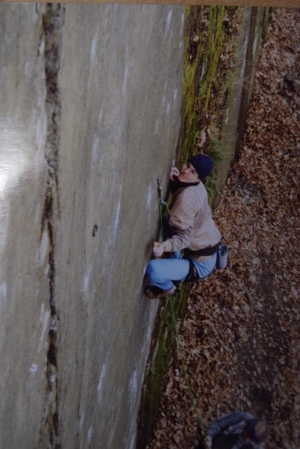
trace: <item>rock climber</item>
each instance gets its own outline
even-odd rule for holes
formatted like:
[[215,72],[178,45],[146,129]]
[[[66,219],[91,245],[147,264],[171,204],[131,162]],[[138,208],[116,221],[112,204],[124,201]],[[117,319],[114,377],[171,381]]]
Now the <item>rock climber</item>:
[[267,420],[254,418],[249,412],[234,412],[230,414],[216,419],[211,423],[206,432],[206,435],[202,443],[194,449],[263,449],[263,443],[268,436],[269,428]]
[[[152,254],[154,258],[148,264],[145,278],[148,283],[143,291],[149,298],[163,298],[176,293],[177,289],[173,281],[193,280],[204,278],[211,274],[216,266],[217,252],[221,236],[214,222],[208,201],[208,197],[204,182],[213,169],[213,161],[208,155],[198,154],[191,157],[182,167],[180,171],[174,167],[170,173],[172,199],[170,210],[170,214],[166,228],[167,238],[162,242],[154,241]],[[181,254],[182,249],[185,255]]]

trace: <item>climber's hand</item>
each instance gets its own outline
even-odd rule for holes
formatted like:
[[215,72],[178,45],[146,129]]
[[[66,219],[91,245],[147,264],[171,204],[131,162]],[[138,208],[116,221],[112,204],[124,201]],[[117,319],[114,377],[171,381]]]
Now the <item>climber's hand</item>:
[[174,181],[172,180],[174,180],[174,176],[177,177],[178,177],[180,173],[178,169],[176,167],[172,167],[170,173],[170,180]]
[[153,248],[152,253],[155,258],[157,258],[161,257],[164,252],[164,248],[163,244],[158,242],[154,242],[153,244]]

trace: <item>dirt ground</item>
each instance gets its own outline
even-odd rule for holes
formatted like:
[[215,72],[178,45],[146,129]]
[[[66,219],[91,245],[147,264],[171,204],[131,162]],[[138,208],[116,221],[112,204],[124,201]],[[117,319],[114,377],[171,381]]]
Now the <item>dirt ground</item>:
[[[300,248],[300,191],[299,187],[300,155],[300,9],[277,9],[274,13],[267,39],[261,50],[253,97],[247,120],[247,128],[237,159],[233,165],[219,206],[214,217],[229,248],[229,264],[225,270],[216,272],[206,280],[193,284],[188,304],[188,311],[180,330],[180,351],[177,350],[164,382],[164,391],[154,436],[150,445],[150,449],[192,449],[198,442],[201,432],[215,417],[237,410],[249,411],[257,417],[265,417],[271,421],[270,434],[266,448],[296,449],[300,447],[300,303]],[[188,386],[184,373],[184,364],[187,370]]]

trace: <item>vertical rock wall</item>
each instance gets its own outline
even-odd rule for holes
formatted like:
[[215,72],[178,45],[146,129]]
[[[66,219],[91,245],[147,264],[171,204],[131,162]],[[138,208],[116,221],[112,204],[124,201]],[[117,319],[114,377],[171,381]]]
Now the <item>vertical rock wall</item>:
[[41,18],[34,6],[11,6],[0,4],[0,24],[2,36],[0,46],[0,139],[1,151],[0,156],[1,234],[0,327],[1,364],[0,379],[1,398],[0,407],[0,446],[9,448],[24,447],[33,448],[38,446],[40,428],[45,406],[45,397],[48,386],[46,372],[47,366],[48,340],[51,312],[49,302],[49,271],[48,254],[49,240],[48,233],[41,234],[47,177],[47,170],[45,158],[45,144],[47,125],[44,44],[41,38],[42,32],[40,24]]
[[246,7],[240,9],[240,19],[239,30],[234,49],[235,62],[232,67],[230,77],[227,83],[224,97],[226,98],[225,107],[225,119],[223,120],[220,132],[220,140],[222,148],[223,161],[218,167],[218,172],[217,187],[220,193],[214,197],[214,207],[219,203],[222,190],[226,181],[231,162],[234,158],[237,151],[244,132],[248,109],[252,94],[259,52],[262,38],[266,31],[268,24],[270,9],[261,7]]
[[179,126],[183,69],[182,64],[184,10],[182,6],[105,5],[1,4],[0,21],[3,38],[0,44],[0,116],[1,166],[0,179],[1,207],[0,338],[2,365],[0,376],[1,397],[0,412],[0,446],[8,448],[134,448],[136,436],[136,420],[144,369],[157,305],[142,296],[142,277],[150,254],[150,244],[157,232],[157,204],[156,175],[166,176],[176,148]]

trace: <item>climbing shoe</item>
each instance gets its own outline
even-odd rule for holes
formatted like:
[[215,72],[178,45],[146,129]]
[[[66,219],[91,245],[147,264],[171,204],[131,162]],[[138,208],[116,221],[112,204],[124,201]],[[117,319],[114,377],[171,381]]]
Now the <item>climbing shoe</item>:
[[156,286],[152,285],[149,285],[144,288],[144,293],[150,298],[157,299],[161,298],[165,298],[168,296],[168,292],[163,290],[160,288]]

